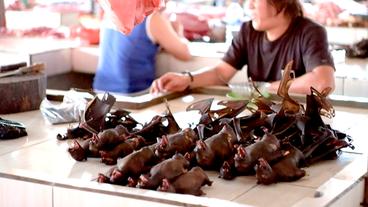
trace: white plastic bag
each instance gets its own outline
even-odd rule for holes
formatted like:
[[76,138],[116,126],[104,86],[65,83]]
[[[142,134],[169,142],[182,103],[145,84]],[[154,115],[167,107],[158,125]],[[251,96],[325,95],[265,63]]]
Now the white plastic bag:
[[88,100],[79,93],[73,90],[70,90],[64,95],[63,102],[59,104],[55,104],[51,102],[45,98],[41,103],[40,110],[45,120],[52,124],[68,123],[72,122],[76,122],[80,121],[81,117],[83,114],[87,104]]

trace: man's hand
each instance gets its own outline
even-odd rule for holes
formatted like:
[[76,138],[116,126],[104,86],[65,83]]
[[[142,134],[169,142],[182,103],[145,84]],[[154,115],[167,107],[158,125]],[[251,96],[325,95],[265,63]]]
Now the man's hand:
[[153,81],[153,82],[150,89],[150,93],[152,94],[156,94],[162,92],[167,92],[182,91],[186,89],[190,84],[191,81],[190,77],[184,74],[176,73],[172,72],[168,72],[159,78]]

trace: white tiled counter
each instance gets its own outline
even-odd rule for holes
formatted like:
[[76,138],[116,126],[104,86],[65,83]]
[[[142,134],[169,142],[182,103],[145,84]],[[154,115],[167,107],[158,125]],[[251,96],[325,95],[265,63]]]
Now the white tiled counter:
[[[95,182],[98,173],[105,173],[111,166],[104,165],[99,159],[90,158],[85,162],[76,162],[67,151],[69,141],[58,141],[55,136],[59,133],[65,133],[69,124],[51,125],[43,120],[40,111],[35,111],[1,116],[4,118],[22,122],[27,126],[28,136],[12,140],[0,140],[0,206],[76,206],[80,207],[107,206],[264,206],[359,206],[363,195],[362,177],[367,171],[367,162],[368,142],[365,131],[368,120],[368,109],[356,109],[341,107],[336,107],[336,117],[331,120],[326,120],[333,128],[352,135],[356,147],[355,151],[347,150],[336,160],[324,161],[305,168],[307,175],[296,182],[274,184],[269,186],[257,185],[255,176],[240,176],[232,181],[226,181],[217,177],[218,173],[208,171],[209,178],[214,181],[212,186],[202,187],[206,195],[201,197],[159,192]],[[185,128],[197,115],[195,111],[185,112],[185,107],[192,102],[209,97],[208,95],[194,94],[168,101],[171,109],[180,126]],[[165,108],[163,103],[141,110],[132,110],[132,116],[142,123],[150,119],[155,115],[163,113]],[[218,100],[226,99],[221,96],[211,96]],[[316,198],[316,193],[321,196]],[[352,201],[348,199],[356,198]],[[21,196],[21,200],[17,199]]]
[[0,177],[0,205],[5,207],[18,206],[24,206],[51,207],[53,203],[53,193],[51,185],[35,183],[35,182],[24,181],[12,178],[9,179]]
[[[342,93],[334,93],[336,94],[350,96],[368,97],[368,92],[366,89],[368,86],[368,58],[364,59],[359,59],[355,58],[353,59],[347,58],[342,62],[336,63],[335,68],[336,66],[336,76],[337,84],[339,87],[339,91]],[[339,82],[342,85],[338,85]]]
[[78,41],[63,40],[59,40],[51,38],[26,38],[4,37],[0,37],[0,63],[5,62],[11,62],[2,60],[7,58],[19,61],[23,61],[28,64],[32,64],[36,63],[41,62],[45,63],[45,75],[55,75],[72,71],[72,49],[78,45]]

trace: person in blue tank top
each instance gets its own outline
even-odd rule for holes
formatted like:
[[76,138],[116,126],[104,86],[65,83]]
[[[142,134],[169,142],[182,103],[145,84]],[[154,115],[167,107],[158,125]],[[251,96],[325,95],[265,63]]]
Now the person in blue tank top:
[[172,25],[161,9],[161,11],[154,11],[151,15],[147,16],[145,20],[134,28],[130,34],[125,35],[118,31],[106,21],[102,30],[101,29],[100,55],[96,73],[94,79],[93,86],[94,90],[122,93],[135,93],[149,88],[152,82],[155,78],[155,57],[161,48],[171,54],[175,57],[182,60],[189,60],[191,57],[187,44],[188,41],[183,37],[183,28],[177,23]]

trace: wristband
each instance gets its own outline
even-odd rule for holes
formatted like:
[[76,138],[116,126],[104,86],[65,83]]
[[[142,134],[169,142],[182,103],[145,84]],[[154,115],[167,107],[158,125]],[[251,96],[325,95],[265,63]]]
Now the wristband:
[[184,71],[183,73],[182,71],[182,74],[187,75],[189,76],[191,84],[194,80],[194,78],[192,74],[188,71]]

